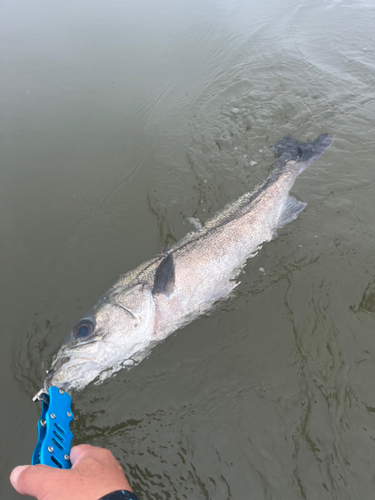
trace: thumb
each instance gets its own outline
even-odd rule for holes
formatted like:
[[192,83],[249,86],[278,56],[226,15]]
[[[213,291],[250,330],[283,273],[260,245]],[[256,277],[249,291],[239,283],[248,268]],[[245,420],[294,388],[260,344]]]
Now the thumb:
[[16,486],[19,475],[31,465],[26,465],[24,466],[18,466],[15,468],[13,470],[10,476],[10,481],[12,485],[15,489],[17,489]]
[[39,497],[44,491],[46,484],[51,480],[56,480],[56,469],[43,465],[27,465],[25,466],[19,466],[14,469],[11,474],[10,479],[11,484],[18,493],[35,497]]

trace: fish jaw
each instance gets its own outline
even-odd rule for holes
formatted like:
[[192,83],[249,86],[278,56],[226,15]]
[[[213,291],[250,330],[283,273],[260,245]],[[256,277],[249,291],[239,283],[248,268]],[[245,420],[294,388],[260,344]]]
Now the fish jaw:
[[[53,385],[69,393],[75,390],[79,390],[87,385],[94,380],[103,370],[103,366],[99,364],[83,358],[80,360],[74,359],[74,363],[70,357],[69,359],[65,357],[66,361],[57,369],[52,365],[51,370],[49,370],[45,381],[45,389]],[[56,358],[57,363],[61,358]]]

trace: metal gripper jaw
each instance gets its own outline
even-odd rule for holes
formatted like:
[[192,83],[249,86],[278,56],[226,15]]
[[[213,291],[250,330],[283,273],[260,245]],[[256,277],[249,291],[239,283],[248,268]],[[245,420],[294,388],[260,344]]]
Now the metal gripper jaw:
[[70,423],[74,417],[71,408],[71,398],[69,394],[54,386],[50,386],[47,393],[43,388],[33,399],[33,401],[42,400],[42,411],[41,416],[38,422],[38,441],[32,456],[31,465],[42,464],[61,469],[70,469],[72,465],[70,459],[70,448],[73,435],[70,429]]

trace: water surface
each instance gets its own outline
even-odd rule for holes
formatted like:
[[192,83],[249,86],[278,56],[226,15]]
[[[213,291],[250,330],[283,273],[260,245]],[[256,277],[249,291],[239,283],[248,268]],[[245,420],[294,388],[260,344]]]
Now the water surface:
[[274,160],[269,148],[287,133],[307,141],[326,131],[336,137],[333,147],[298,179],[292,194],[309,205],[296,221],[279,231],[279,238],[267,244],[245,267],[236,297],[166,339],[140,365],[74,396],[74,441],[109,447],[122,464],[140,499],[359,500],[373,498],[375,453],[375,339],[375,229],[374,206],[375,176],[375,91],[374,4],[365,0],[209,1],[60,1],[54,2],[18,0],[1,4],[0,140],[1,312],[2,440],[0,496],[9,500],[20,498],[7,483],[12,466],[30,462],[40,408],[31,402],[58,347],[74,325],[116,278],[165,248],[194,228],[188,218],[204,221],[226,203],[249,190],[269,174]]

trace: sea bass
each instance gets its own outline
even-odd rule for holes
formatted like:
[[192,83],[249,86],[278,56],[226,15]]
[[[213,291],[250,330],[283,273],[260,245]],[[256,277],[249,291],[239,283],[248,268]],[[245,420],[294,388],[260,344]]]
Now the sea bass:
[[235,279],[248,258],[256,253],[262,244],[276,237],[277,229],[294,220],[307,204],[289,196],[289,192],[298,176],[332,144],[333,138],[327,134],[322,134],[313,142],[302,143],[287,135],[274,147],[278,156],[273,170],[269,177],[253,191],[230,203],[197,231],[190,233],[168,250],[120,277],[107,292],[102,295],[94,306],[73,328],[70,334],[58,352],[47,375],[45,386],[54,385],[67,391],[80,390],[96,378],[102,379],[124,366],[132,366],[144,358],[153,346],[179,328],[210,308],[217,300],[227,298],[237,285]]

